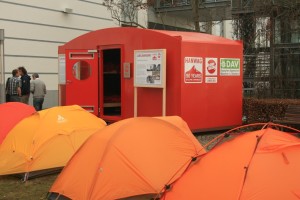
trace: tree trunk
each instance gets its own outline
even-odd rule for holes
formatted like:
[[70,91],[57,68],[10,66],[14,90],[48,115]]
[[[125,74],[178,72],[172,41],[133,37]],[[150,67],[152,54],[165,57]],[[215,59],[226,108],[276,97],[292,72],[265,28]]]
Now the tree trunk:
[[192,13],[193,23],[194,21],[195,30],[196,32],[200,32],[200,26],[199,22],[200,24],[199,9],[199,0],[191,0]]

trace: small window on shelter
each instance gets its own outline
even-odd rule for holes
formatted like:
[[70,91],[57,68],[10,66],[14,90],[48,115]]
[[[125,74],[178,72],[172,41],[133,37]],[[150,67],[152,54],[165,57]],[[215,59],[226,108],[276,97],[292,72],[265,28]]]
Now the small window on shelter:
[[80,61],[76,62],[73,66],[73,75],[76,79],[80,80],[84,80],[89,78],[91,74],[91,68],[90,64],[85,61]]

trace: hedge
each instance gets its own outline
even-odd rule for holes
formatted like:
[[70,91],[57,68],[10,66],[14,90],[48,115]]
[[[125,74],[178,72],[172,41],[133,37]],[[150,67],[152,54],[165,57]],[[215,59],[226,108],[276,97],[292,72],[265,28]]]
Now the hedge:
[[243,101],[243,118],[244,123],[267,122],[275,120],[278,120],[283,118],[285,114],[285,112],[289,104],[295,104],[300,105],[300,99],[264,99],[248,98],[244,98]]

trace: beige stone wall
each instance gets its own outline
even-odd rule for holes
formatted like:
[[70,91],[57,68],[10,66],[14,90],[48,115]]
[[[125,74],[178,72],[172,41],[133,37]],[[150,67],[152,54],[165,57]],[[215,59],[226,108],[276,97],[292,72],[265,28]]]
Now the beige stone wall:
[[[11,75],[11,70],[22,65],[27,68],[29,75],[35,72],[40,73],[40,78],[45,81],[49,92],[46,101],[46,107],[54,106],[58,104],[57,99],[58,77],[58,57],[57,52],[58,46],[63,44],[76,37],[94,30],[110,27],[118,26],[118,23],[112,20],[110,14],[100,1],[92,0],[85,1],[81,0],[10,0],[4,1],[0,0],[0,29],[4,29],[5,36],[4,43],[4,52],[5,78]],[[66,8],[71,9],[71,13],[64,13]]]

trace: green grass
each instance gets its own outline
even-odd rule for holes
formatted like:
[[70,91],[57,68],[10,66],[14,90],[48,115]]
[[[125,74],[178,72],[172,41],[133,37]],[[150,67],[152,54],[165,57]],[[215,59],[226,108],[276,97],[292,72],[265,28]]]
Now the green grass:
[[0,199],[11,200],[16,200],[20,199],[25,200],[39,200],[46,199],[46,197],[47,193],[54,182],[57,176],[57,174],[55,175],[51,175],[43,177],[33,179],[26,182],[22,182],[20,178],[18,178],[11,176],[0,176]]

